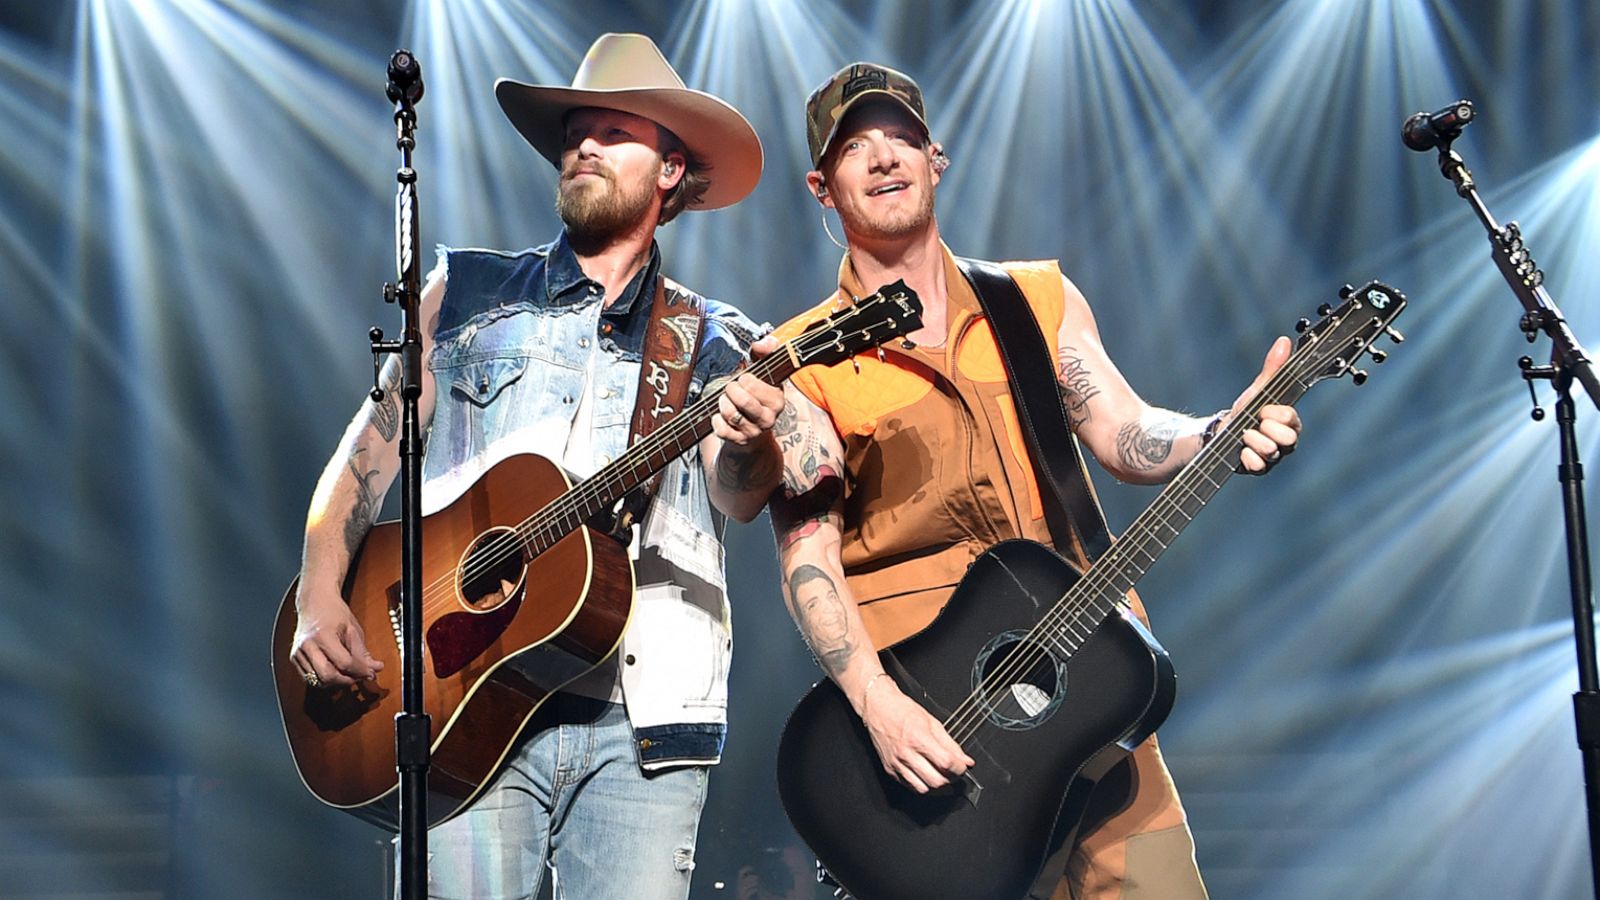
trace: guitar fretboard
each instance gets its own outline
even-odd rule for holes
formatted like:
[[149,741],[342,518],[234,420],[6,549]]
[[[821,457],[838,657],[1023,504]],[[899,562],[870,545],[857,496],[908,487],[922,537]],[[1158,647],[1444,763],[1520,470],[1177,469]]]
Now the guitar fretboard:
[[1234,473],[1243,446],[1243,433],[1257,423],[1261,407],[1273,404],[1294,404],[1315,382],[1314,343],[1301,347],[1268,382],[1173,479],[1040,623],[1040,636],[1070,657],[1112,611]]
[[[517,530],[516,541],[525,545],[529,557],[538,555],[581,526],[614,509],[620,500],[710,434],[723,388],[705,392],[678,415],[628,448],[621,456],[529,517]],[[896,282],[828,318],[750,366],[746,371],[767,384],[780,385],[804,365],[835,362],[920,326],[921,307],[917,297],[901,282]]]
[[[712,432],[712,419],[717,412],[722,389],[704,393],[680,414],[630,447],[625,453],[535,514],[525,525],[524,538],[532,555],[537,555],[600,514],[611,510],[624,497]],[[768,384],[779,385],[798,368],[798,357],[786,348],[755,363],[746,371]]]

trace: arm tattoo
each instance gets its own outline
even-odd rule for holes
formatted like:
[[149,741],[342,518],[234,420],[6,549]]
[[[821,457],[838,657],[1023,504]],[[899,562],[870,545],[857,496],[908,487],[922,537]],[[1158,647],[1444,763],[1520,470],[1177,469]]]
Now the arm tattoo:
[[1100,393],[1100,389],[1094,385],[1090,374],[1074,347],[1063,346],[1059,354],[1058,379],[1070,426],[1075,430],[1090,419],[1091,415],[1087,402]]
[[744,490],[751,484],[770,483],[781,465],[781,460],[771,453],[756,448],[725,445],[717,455],[716,472],[718,484],[729,491],[736,492]]
[[399,424],[399,396],[402,378],[399,366],[393,365],[386,368],[382,385],[383,398],[372,404],[371,420],[373,425],[385,442],[391,442],[397,433]]
[[786,401],[773,426],[773,433],[779,443],[784,463],[780,486],[768,502],[780,552],[784,551],[816,531],[822,523],[831,521],[837,526],[843,527],[834,511],[844,492],[843,463],[835,459],[831,451],[810,429],[802,427],[801,414],[793,402]]
[[776,418],[772,428],[772,432],[776,438],[781,439],[795,431],[798,427],[798,413],[793,403],[787,400]]
[[831,451],[807,429],[800,429],[797,410],[791,402],[786,402],[771,431],[778,441],[784,460],[784,469],[782,477],[782,494],[790,498],[796,498],[811,491],[827,478],[839,478],[843,468],[842,462],[835,459]]
[[352,556],[360,546],[381,508],[382,498],[372,485],[372,481],[380,472],[375,467],[364,472],[358,464],[358,458],[365,453],[366,449],[358,449],[349,457],[348,466],[356,480],[357,498],[353,509],[345,524],[344,534],[347,553]]
[[1157,467],[1167,459],[1171,452],[1174,440],[1180,431],[1179,423],[1176,419],[1168,418],[1157,421],[1148,428],[1136,421],[1125,424],[1119,431],[1117,437],[1117,449],[1119,460],[1126,468],[1136,471],[1148,471]]
[[814,565],[801,564],[789,575],[787,585],[791,609],[797,624],[821,666],[831,676],[836,676],[844,671],[857,646],[849,634],[849,621],[835,583],[825,571]]

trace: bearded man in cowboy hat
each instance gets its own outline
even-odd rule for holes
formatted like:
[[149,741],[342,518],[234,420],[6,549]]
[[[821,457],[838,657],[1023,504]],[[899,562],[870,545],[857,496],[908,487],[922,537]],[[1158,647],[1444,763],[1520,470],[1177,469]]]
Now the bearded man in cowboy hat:
[[[565,227],[553,243],[521,252],[445,250],[421,297],[424,361],[420,410],[430,432],[423,464],[423,506],[436,510],[464,493],[488,468],[514,454],[538,453],[582,478],[626,451],[633,414],[664,399],[649,396],[646,341],[653,305],[673,307],[663,321],[679,336],[690,401],[712,383],[729,378],[709,437],[669,466],[635,525],[628,526],[637,592],[620,646],[606,661],[567,685],[541,706],[486,787],[465,811],[430,831],[430,891],[446,897],[536,897],[547,866],[557,872],[565,897],[683,898],[688,892],[708,767],[719,761],[726,729],[726,680],[732,644],[720,538],[724,513],[746,521],[758,513],[777,480],[779,456],[769,431],[783,393],[739,371],[759,330],[738,311],[664,280],[654,230],[684,210],[730,206],[754,189],[762,168],[762,146],[749,123],[725,101],[686,87],[652,41],[641,35],[606,34],[592,45],[571,86],[533,86],[501,78],[494,91],[510,122],[559,172],[555,204]],[[382,400],[363,404],[317,486],[308,518],[293,660],[314,690],[372,680],[395,687],[340,595],[340,586],[398,468],[398,374],[391,363]]]
[[[1081,567],[1089,563],[1079,535],[1104,523],[1070,520],[1071,534],[1052,533],[994,333],[962,266],[941,239],[933,206],[948,160],[929,133],[919,86],[902,73],[868,62],[842,68],[814,91],[806,105],[808,142],[814,167],[805,180],[820,205],[837,213],[848,245],[835,295],[778,329],[780,339],[882,284],[903,278],[923,302],[922,326],[909,340],[831,367],[804,367],[789,382],[777,432],[785,453],[784,483],[772,506],[787,602],[815,655],[862,719],[884,769],[914,792],[937,791],[975,765],[973,758],[920,703],[887,676],[876,651],[922,630],[939,614],[972,561],[994,543],[1018,537],[1053,545]],[[1211,417],[1195,417],[1152,407],[1133,390],[1104,351],[1089,305],[1054,261],[1000,264],[997,278],[1014,282],[1043,335],[1071,433],[1118,480],[1146,484],[1168,481],[1284,362],[1290,349],[1286,338],[1275,341],[1259,377],[1231,407]],[[1205,896],[1182,806],[1152,736],[1097,784],[1075,845],[1061,848],[1046,864],[1030,896],[1103,900],[1191,900]],[[1262,473],[1295,446],[1301,422],[1292,407],[1266,404],[1244,438],[1239,463],[1248,472]],[[1102,518],[1086,481],[1085,518]],[[1138,598],[1130,592],[1127,603],[1142,618]]]

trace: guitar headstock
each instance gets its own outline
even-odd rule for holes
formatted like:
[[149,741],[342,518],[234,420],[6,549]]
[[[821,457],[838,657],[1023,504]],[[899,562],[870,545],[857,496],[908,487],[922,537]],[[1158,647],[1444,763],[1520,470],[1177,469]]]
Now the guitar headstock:
[[1295,328],[1301,333],[1292,360],[1295,370],[1304,373],[1300,379],[1305,386],[1327,378],[1336,378],[1349,373],[1358,386],[1366,380],[1368,373],[1355,367],[1363,355],[1369,353],[1374,363],[1382,363],[1387,355],[1384,351],[1370,349],[1379,336],[1386,334],[1397,344],[1405,338],[1390,326],[1408,303],[1403,294],[1382,282],[1372,281],[1360,288],[1345,287],[1340,290],[1341,302],[1336,308],[1324,303],[1317,311],[1321,317],[1315,324],[1302,318]]
[[922,306],[918,297],[902,280],[896,280],[868,296],[814,324],[789,343],[800,365],[835,364],[893,338],[906,335],[921,327]]

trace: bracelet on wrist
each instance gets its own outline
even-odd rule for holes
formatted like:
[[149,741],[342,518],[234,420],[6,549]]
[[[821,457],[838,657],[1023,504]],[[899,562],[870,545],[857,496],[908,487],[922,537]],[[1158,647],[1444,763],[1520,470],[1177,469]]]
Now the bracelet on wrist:
[[866,716],[868,703],[873,685],[881,678],[887,675],[887,671],[881,671],[870,678],[862,692],[861,709],[861,718],[864,720]]
[[1208,421],[1201,434],[1201,446],[1204,447],[1212,441],[1222,426],[1225,419],[1231,414],[1231,409],[1225,409],[1218,412]]

